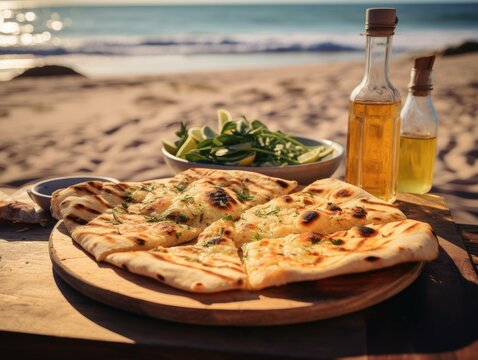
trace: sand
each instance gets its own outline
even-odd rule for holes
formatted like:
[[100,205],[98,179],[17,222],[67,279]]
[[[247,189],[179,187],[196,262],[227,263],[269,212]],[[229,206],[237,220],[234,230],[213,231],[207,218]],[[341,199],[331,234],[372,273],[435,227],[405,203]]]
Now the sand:
[[[363,62],[338,62],[340,63],[264,69],[174,74],[138,78],[90,79],[75,78],[23,79],[0,84],[0,186],[19,186],[42,178],[78,174],[91,174],[111,176],[123,180],[144,180],[172,175],[161,156],[161,138],[173,139],[180,120],[192,125],[216,124],[216,108],[228,108],[234,116],[243,114],[250,118],[260,118],[272,128],[310,137],[331,139],[346,145],[346,138],[349,94],[363,76]],[[462,55],[437,59],[434,74],[434,103],[440,119],[437,162],[435,172],[433,192],[444,194],[457,222],[478,223],[478,130],[477,126],[478,90],[478,55]],[[405,100],[411,60],[405,57],[394,61],[391,67],[391,79]],[[343,166],[333,176],[343,177]]]

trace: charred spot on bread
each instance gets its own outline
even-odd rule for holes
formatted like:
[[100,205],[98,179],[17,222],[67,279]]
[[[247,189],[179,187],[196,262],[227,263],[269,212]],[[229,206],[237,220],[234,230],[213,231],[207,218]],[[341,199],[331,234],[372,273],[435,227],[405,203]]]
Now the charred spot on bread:
[[206,194],[208,199],[213,206],[218,208],[225,209],[229,208],[234,204],[238,202],[230,196],[223,188],[218,187],[213,191],[207,192]]
[[225,230],[224,233],[224,235],[229,236],[233,233],[229,230]]
[[342,211],[342,209],[340,207],[335,204],[331,202],[328,202],[327,205],[327,209],[331,211]]
[[352,216],[354,217],[361,218],[365,218],[367,214],[367,211],[362,207],[358,206],[353,209],[353,213]]
[[308,239],[312,244],[316,244],[320,242],[323,238],[323,236],[319,234],[315,233],[310,233],[306,235]]
[[364,259],[369,262],[374,262],[380,260],[380,258],[375,256],[369,256]]
[[357,229],[359,234],[364,237],[370,237],[374,236],[378,234],[377,230],[374,229],[369,227],[363,226],[358,226]]
[[323,189],[311,187],[311,188],[306,189],[308,190],[308,192],[320,194],[321,193],[325,191]]
[[353,193],[351,190],[347,189],[342,189],[335,193],[334,196],[335,198],[344,197],[350,197],[354,194]]
[[286,203],[290,203],[294,201],[293,200],[292,197],[288,195],[285,195],[280,198]]
[[223,243],[223,242],[227,240],[221,237],[218,237],[211,239],[201,245],[204,247],[208,247],[216,245],[219,245]]
[[162,275],[158,273],[159,274],[156,274],[157,279],[163,282],[165,281],[165,277]]
[[315,211],[306,211],[301,215],[301,219],[300,222],[305,225],[308,225],[313,222],[320,217],[319,213]]
[[128,266],[126,264],[122,264],[121,267],[127,271],[129,271]]
[[284,188],[284,189],[289,187],[289,184],[286,182],[280,179],[277,179],[276,182],[277,184],[283,188]]
[[138,245],[142,246],[145,245],[146,242],[147,241],[141,238],[137,237],[136,239],[135,237],[135,241]]

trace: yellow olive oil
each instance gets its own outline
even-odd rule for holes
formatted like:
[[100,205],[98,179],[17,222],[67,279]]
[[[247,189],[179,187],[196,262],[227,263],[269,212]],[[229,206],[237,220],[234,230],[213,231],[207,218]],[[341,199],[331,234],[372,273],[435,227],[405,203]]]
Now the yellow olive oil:
[[399,174],[398,185],[399,192],[408,192],[422,194],[427,193],[432,187],[433,172],[436,153],[436,137],[415,135],[403,133],[400,138]]
[[373,103],[351,102],[350,111],[348,129],[346,171],[345,180],[349,183],[360,187],[379,198],[392,203],[396,197],[398,169],[398,160],[400,128],[400,101],[392,103]]

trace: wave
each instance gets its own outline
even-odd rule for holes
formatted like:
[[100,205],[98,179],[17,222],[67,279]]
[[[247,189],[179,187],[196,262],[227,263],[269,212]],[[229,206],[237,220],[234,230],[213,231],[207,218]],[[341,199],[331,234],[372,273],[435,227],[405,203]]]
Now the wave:
[[183,55],[196,54],[226,54],[278,53],[297,52],[340,52],[361,50],[361,46],[353,46],[343,43],[306,38],[295,37],[255,37],[249,36],[245,38],[235,37],[171,36],[158,38],[121,41],[101,40],[66,40],[60,45],[17,46],[0,48],[0,55],[15,55],[54,56],[71,54],[78,55],[107,55],[111,56],[156,55],[174,55],[179,54]]
[[[159,55],[227,54],[284,53],[293,53],[308,52],[319,53],[364,51],[364,39],[356,34],[305,34],[264,34],[204,35],[192,34],[163,36],[152,38],[105,38],[101,39],[87,38],[62,38],[60,45],[47,44],[24,46],[0,47],[0,55],[31,55],[40,57],[70,55],[138,56]],[[394,38],[394,51],[410,51],[435,49],[471,39],[477,39],[476,33],[468,31],[423,31],[419,32],[403,32]]]

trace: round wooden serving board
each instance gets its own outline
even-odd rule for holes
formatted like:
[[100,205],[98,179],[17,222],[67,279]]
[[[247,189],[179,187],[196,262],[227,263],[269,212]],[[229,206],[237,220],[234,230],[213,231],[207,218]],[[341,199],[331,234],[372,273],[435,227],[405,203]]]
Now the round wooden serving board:
[[54,269],[66,282],[86,296],[111,306],[161,319],[185,323],[208,325],[273,325],[299,323],[334,317],[366,308],[391,297],[407,287],[416,279],[423,269],[423,263],[410,263],[367,273],[344,276],[316,281],[303,282],[259,291],[231,291],[213,294],[194,294],[172,288],[154,280],[131,273],[106,263],[98,263],[72,240],[62,222],[59,222],[52,231],[49,244],[50,254]]

